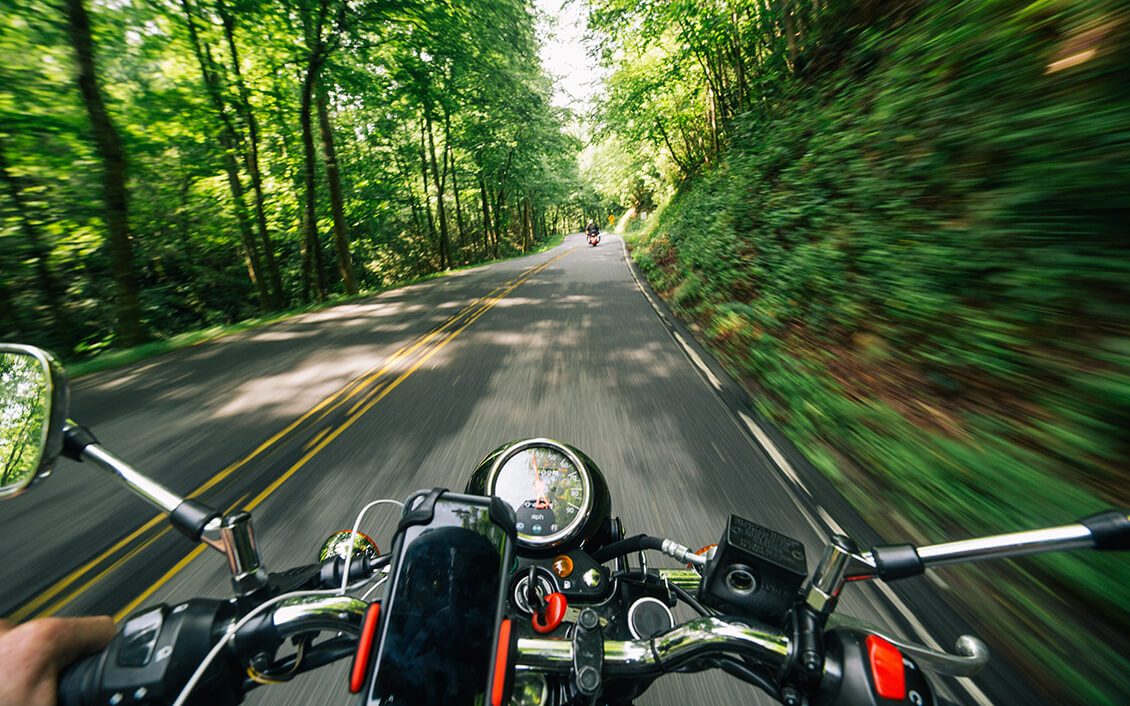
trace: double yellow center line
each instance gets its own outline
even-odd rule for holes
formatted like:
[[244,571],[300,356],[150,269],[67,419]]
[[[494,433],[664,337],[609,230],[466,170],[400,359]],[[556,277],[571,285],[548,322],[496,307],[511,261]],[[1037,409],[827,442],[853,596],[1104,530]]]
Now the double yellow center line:
[[[529,268],[517,277],[464,307],[438,327],[398,350],[380,366],[356,378],[261,444],[241,459],[222,470],[190,493],[189,497],[197,497],[215,487],[254,459],[279,446],[304,425],[316,424],[350,402],[343,422],[320,429],[304,446],[301,458],[243,506],[247,511],[257,507],[307,463],[452,340],[521,284],[577,248],[573,247],[542,263]],[[170,530],[169,525],[159,526],[166,516],[161,513],[11,613],[8,618],[17,621],[52,615],[136,556]],[[206,549],[206,545],[199,544],[164,575],[113,616],[120,621]],[[226,509],[228,513],[246,499],[246,494]],[[94,572],[120,552],[125,552],[99,571]],[[407,369],[396,375],[394,366]]]

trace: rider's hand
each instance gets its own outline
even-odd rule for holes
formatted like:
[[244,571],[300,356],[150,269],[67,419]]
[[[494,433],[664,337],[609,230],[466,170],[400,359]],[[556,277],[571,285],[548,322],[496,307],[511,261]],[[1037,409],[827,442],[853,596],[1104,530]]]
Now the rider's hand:
[[82,657],[101,649],[115,636],[114,622],[107,616],[78,618],[41,618],[18,626],[6,620],[0,620],[0,706],[55,705],[58,676],[62,669]]

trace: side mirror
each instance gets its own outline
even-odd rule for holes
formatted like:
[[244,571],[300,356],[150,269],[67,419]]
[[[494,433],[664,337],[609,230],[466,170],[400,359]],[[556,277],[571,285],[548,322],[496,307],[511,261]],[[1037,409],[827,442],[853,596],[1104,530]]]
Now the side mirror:
[[35,347],[0,343],[0,499],[14,496],[26,490],[37,478],[46,476],[62,449],[63,429],[68,409],[69,391],[65,370],[49,353]]

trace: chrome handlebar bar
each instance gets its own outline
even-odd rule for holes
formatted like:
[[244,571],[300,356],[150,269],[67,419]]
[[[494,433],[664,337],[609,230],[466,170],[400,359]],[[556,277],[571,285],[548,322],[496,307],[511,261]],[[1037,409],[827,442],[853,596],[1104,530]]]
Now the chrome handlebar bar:
[[[728,653],[745,655],[770,665],[780,666],[789,656],[790,638],[784,632],[756,624],[748,625],[715,617],[704,617],[685,622],[654,638],[647,640],[604,640],[604,666],[606,674],[642,676],[668,671],[707,655]],[[299,596],[281,602],[274,610],[271,621],[279,636],[286,637],[305,632],[324,630],[359,635],[368,603],[347,595]],[[548,638],[520,638],[518,642],[517,665],[519,669],[567,673],[573,666],[573,648],[571,640]]]
[[[654,638],[645,640],[604,640],[604,675],[647,677],[671,671],[706,656],[736,654],[751,657],[772,668],[778,668],[786,662],[793,647],[790,636],[783,631],[752,621],[748,624],[712,616],[689,620]],[[284,638],[306,632],[324,630],[359,635],[368,603],[349,595],[305,595],[282,601],[274,610],[271,621],[279,636]],[[862,621],[837,614],[831,618],[828,627],[852,627],[874,634],[891,643],[932,671],[955,676],[970,676],[979,672],[989,660],[989,651],[983,642],[969,634],[959,637],[954,653],[935,650],[900,639]],[[569,638],[518,638],[516,668],[551,673],[568,673],[574,666],[573,644]],[[686,583],[694,572],[667,569],[669,581]]]
[[274,610],[272,616],[272,623],[279,635],[285,638],[300,633],[324,630],[342,632],[356,635],[360,634],[364,615],[370,604],[348,595],[323,595],[315,596],[305,595],[282,601]]
[[[790,639],[785,633],[763,626],[749,626],[712,617],[703,617],[685,622],[660,635],[648,640],[604,640],[604,673],[609,676],[650,676],[670,671],[702,657],[727,653],[749,656],[769,665],[778,666],[784,663],[790,652]],[[519,638],[517,664],[519,669],[553,672],[568,672],[573,667],[573,649],[571,641],[563,639]]]

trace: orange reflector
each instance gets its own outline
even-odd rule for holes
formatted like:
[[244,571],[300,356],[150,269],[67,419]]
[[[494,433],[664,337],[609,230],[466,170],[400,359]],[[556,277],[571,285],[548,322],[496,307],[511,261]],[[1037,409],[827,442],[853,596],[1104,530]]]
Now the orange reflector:
[[566,578],[574,571],[574,564],[570,557],[562,555],[555,558],[552,565],[555,573],[561,578]]
[[869,635],[866,640],[871,669],[877,693],[883,698],[901,701],[906,697],[905,670],[901,654],[895,646],[875,635]]
[[503,619],[500,628],[493,679],[493,683],[491,699],[492,706],[501,706],[505,692],[509,656],[511,623],[510,619]]
[[359,637],[357,650],[354,655],[350,679],[350,693],[358,693],[364,685],[369,660],[376,631],[377,621],[380,610],[380,602],[375,602],[370,605],[365,614],[361,633]]

